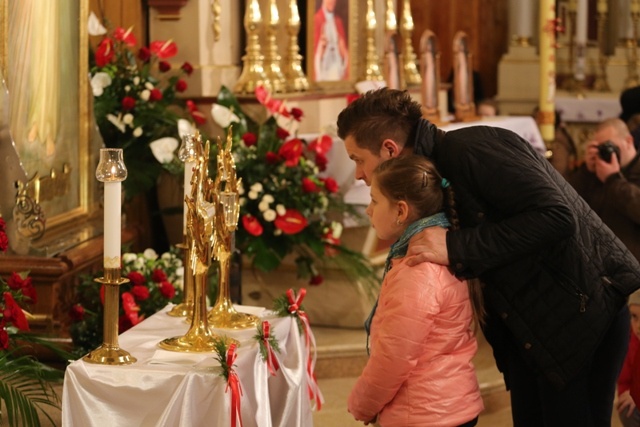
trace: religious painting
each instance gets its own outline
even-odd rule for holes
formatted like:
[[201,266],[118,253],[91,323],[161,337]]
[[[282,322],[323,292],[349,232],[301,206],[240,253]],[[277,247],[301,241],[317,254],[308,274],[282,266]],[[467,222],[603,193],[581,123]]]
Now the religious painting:
[[357,65],[354,61],[357,56],[357,2],[342,0],[309,0],[307,6],[307,72],[308,78],[313,85],[318,88],[332,90],[351,89],[356,77]]
[[[27,220],[20,215],[33,216],[46,220],[46,227],[35,234],[25,231],[27,239],[37,240],[48,230],[75,223],[89,214],[92,175],[89,170],[89,138],[88,67],[87,0],[76,0],[45,2],[0,0],[0,70],[6,95],[8,112],[4,117],[7,132],[3,132],[3,140],[13,147],[19,161],[20,173],[13,177],[0,175],[3,180],[9,180],[19,191],[2,196],[1,213],[6,219]],[[39,207],[39,212],[21,212],[21,196]],[[16,202],[11,210],[4,199],[10,197]]]

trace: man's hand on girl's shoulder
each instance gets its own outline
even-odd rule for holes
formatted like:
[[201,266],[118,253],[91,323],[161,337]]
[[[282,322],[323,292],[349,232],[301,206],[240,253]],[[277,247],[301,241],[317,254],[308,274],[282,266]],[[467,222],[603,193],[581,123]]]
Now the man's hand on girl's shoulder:
[[423,262],[431,262],[443,265],[449,265],[448,254],[446,244],[446,237],[447,229],[440,227],[429,227],[418,233],[410,241],[406,257],[408,266],[413,266]]

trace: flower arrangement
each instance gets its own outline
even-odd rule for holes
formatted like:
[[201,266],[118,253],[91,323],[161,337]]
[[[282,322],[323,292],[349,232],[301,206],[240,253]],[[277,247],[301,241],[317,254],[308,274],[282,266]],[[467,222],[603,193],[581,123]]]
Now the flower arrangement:
[[[43,405],[59,408],[59,399],[49,381],[60,381],[63,377],[63,372],[46,366],[33,357],[24,353],[25,343],[29,342],[43,345],[60,354],[55,346],[30,333],[28,320],[23,307],[36,303],[37,295],[31,280],[27,273],[13,273],[6,281],[0,276],[0,291],[3,295],[0,299],[0,400],[5,405],[9,425],[33,425],[32,420],[37,420],[39,412],[53,422],[49,414],[42,409]],[[5,253],[8,247],[5,220],[0,216],[0,252]],[[2,412],[0,412],[0,421],[2,421]]]
[[[122,255],[122,276],[128,278],[129,282],[120,286],[120,300],[119,333],[123,332],[165,307],[169,302],[178,302],[182,294],[184,270],[182,262],[174,248],[160,256],[152,249],[148,249],[141,253],[126,253]],[[77,303],[72,306],[70,312],[71,322],[70,331],[74,345],[74,353],[79,357],[100,346],[103,341],[104,286],[100,286],[93,280],[94,276],[85,276],[77,290]]]
[[312,141],[306,141],[297,137],[296,133],[297,124],[305,114],[298,108],[288,108],[283,101],[273,99],[263,87],[258,87],[255,92],[257,99],[267,110],[268,118],[260,123],[245,113],[237,99],[226,87],[222,87],[212,110],[213,120],[227,131],[231,130],[233,141],[232,147],[238,175],[242,180],[240,191],[240,219],[236,236],[237,247],[252,261],[253,266],[264,271],[271,271],[278,267],[287,255],[295,254],[298,277],[309,279],[311,285],[322,284],[323,278],[316,264],[331,261],[361,277],[367,277],[372,273],[367,261],[361,254],[349,250],[341,244],[342,223],[330,220],[329,213],[342,214],[353,211],[340,200],[338,185],[334,179],[324,173],[327,163],[327,154],[331,147],[332,138],[325,134]]
[[183,164],[176,158],[179,136],[193,132],[193,124],[203,124],[206,118],[197,108],[193,101],[180,99],[178,95],[187,89],[186,78],[193,72],[193,67],[187,61],[174,71],[168,60],[177,54],[178,48],[173,41],[153,41],[147,46],[137,47],[137,41],[131,30],[118,27],[109,32],[92,12],[89,22],[89,34],[103,37],[90,56],[90,71],[96,121],[106,146],[110,148],[123,148],[129,178],[124,182],[125,194],[129,198],[154,186],[158,176],[163,168],[173,173],[182,173]]

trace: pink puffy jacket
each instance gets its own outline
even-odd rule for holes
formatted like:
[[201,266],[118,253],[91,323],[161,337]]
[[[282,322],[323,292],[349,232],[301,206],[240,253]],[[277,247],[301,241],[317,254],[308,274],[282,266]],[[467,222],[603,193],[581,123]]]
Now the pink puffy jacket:
[[475,418],[484,409],[472,360],[477,350],[477,343],[471,327],[472,311],[466,283],[453,276],[446,267],[430,263],[422,263],[412,267],[406,266],[405,258],[393,259],[392,269],[385,275],[377,309],[371,326],[370,357],[348,400],[348,410],[357,420],[368,421],[378,415],[378,422],[382,427],[403,426],[458,426]]

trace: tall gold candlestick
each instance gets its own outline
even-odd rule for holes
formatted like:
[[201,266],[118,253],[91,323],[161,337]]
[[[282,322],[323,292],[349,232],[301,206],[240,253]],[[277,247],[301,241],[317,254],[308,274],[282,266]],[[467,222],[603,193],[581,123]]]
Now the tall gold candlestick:
[[119,292],[119,286],[130,281],[120,277],[121,209],[121,183],[127,176],[127,171],[123,159],[123,149],[100,149],[100,159],[96,172],[96,178],[105,185],[104,210],[104,277],[95,280],[105,286],[105,298],[103,318],[103,344],[83,358],[86,362],[111,365],[123,365],[135,363],[136,359],[125,350],[120,348],[118,342]]
[[608,13],[608,9],[606,0],[598,0],[597,6],[598,18],[598,32],[597,32],[599,52],[598,67],[594,84],[594,90],[602,92],[606,92],[610,91],[607,79],[607,74],[606,70],[608,59],[606,55],[606,26]]
[[275,0],[269,0],[268,6],[269,10],[269,19],[266,31],[267,33],[267,54],[265,62],[265,67],[268,77],[272,84],[272,88],[273,92],[284,92],[285,88],[285,81],[284,76],[280,67],[281,56],[278,53],[277,34],[281,24],[278,8]]
[[417,69],[416,62],[416,57],[412,43],[412,36],[414,29],[414,24],[411,12],[410,0],[403,0],[403,6],[400,30],[400,33],[403,39],[403,48],[401,56],[402,57],[403,71],[404,79],[407,85],[420,85],[422,81],[420,74]]
[[301,24],[297,2],[296,0],[289,0],[289,15],[286,26],[289,42],[288,52],[284,69],[284,73],[286,77],[287,91],[300,92],[308,90],[309,84],[301,65],[302,57],[299,53],[298,36]]
[[380,69],[379,58],[376,50],[375,39],[375,33],[377,24],[373,2],[372,0],[367,0],[366,25],[366,36],[367,46],[365,60],[365,67],[364,80],[377,81],[384,80]]
[[247,6],[244,19],[244,26],[247,36],[246,54],[242,57],[243,63],[243,69],[239,78],[234,87],[234,92],[239,93],[253,93],[258,86],[264,86],[268,89],[272,89],[272,83],[265,72],[264,65],[264,57],[261,53],[262,49],[260,45],[259,36],[263,27],[262,21],[262,17],[258,0],[247,0]]
[[637,86],[640,84],[637,68],[637,60],[638,62],[637,54],[638,26],[638,22],[640,19],[640,0],[631,0],[630,8],[630,12],[632,20],[632,30],[633,38],[627,41],[627,54],[628,74],[625,83],[625,88],[629,88]]

